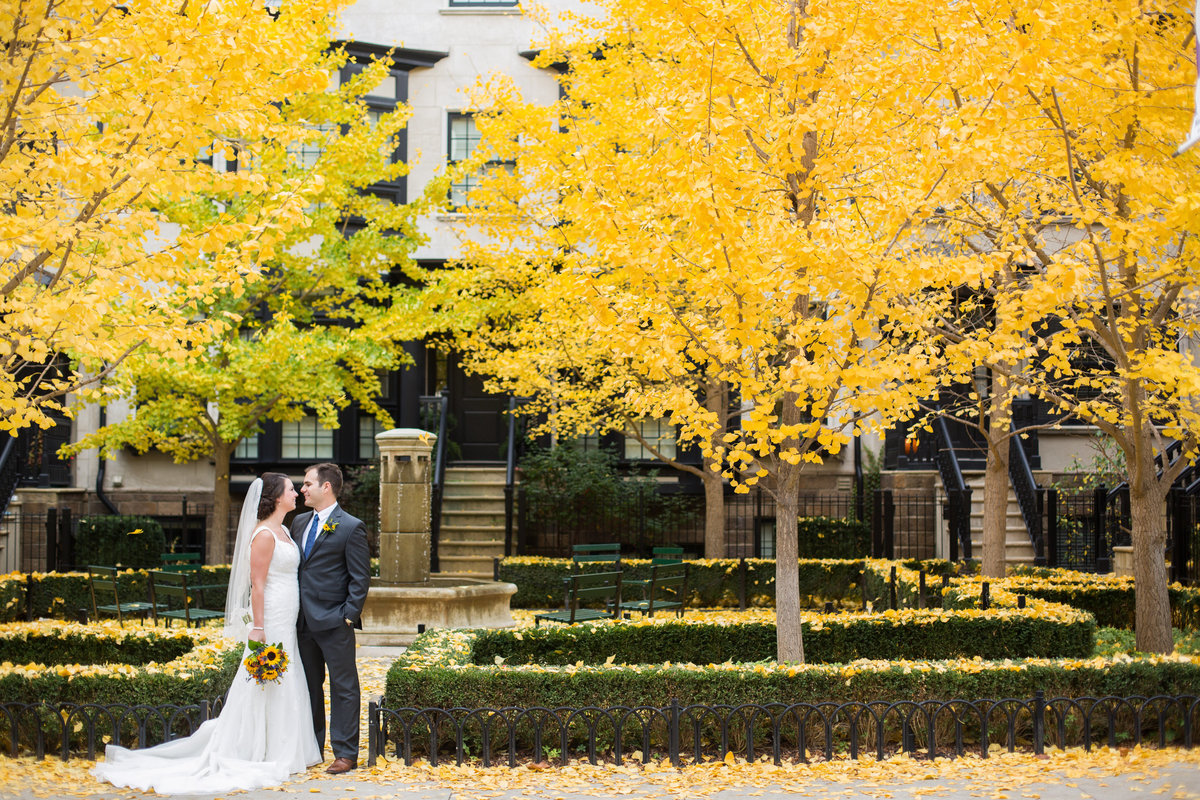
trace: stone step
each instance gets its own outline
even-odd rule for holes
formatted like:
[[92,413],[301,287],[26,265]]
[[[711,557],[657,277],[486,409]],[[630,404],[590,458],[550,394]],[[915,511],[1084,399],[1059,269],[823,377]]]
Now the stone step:
[[466,556],[450,555],[445,555],[439,552],[439,565],[442,570],[457,573],[474,573],[488,578],[492,576],[494,567],[493,556],[487,555]]
[[486,572],[456,571],[441,571],[433,573],[433,577],[445,580],[462,580],[466,579],[485,580],[489,581],[493,579],[493,573],[490,569]]
[[502,536],[506,528],[502,521],[498,524],[485,525],[479,524],[442,524],[440,528],[440,535],[455,534],[453,535],[470,534],[480,534],[493,535],[498,533]]
[[504,488],[502,484],[498,486],[460,483],[458,484],[444,484],[443,489],[443,503],[453,500],[460,503],[479,502],[498,502],[503,508],[504,500]]
[[451,467],[445,471],[444,477],[445,483],[480,483],[505,485],[507,472],[503,467],[497,469],[493,468],[473,468]]
[[489,548],[504,550],[504,538],[448,538],[443,535],[439,539],[439,550],[444,551],[448,548],[456,551],[463,549],[470,551],[477,551]]
[[463,509],[456,505],[447,506],[443,504],[441,519],[443,527],[447,526],[460,527],[484,527],[505,526],[506,516],[502,509],[499,513],[493,511],[469,509]]

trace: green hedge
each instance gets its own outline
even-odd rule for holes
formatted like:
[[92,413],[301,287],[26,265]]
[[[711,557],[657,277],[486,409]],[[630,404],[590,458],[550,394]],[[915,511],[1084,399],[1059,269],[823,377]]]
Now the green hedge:
[[[516,608],[552,608],[561,606],[563,599],[563,581],[571,572],[572,560],[535,557],[511,557],[500,560],[499,580],[514,583],[518,588],[510,604]],[[806,605],[817,608],[826,600],[837,601],[857,597],[862,560],[820,559],[800,559],[800,590]],[[740,562],[736,559],[702,559],[688,561],[688,582],[689,604],[693,607],[738,607],[742,580]],[[768,559],[745,559],[745,589],[747,605],[769,606],[774,605],[775,561]],[[626,579],[648,579],[650,575],[650,560],[628,559],[620,562]],[[584,571],[599,572],[613,569],[611,564],[583,564]]]
[[[1003,579],[990,581],[993,596],[999,591],[1067,605],[1093,615],[1099,626],[1133,630],[1135,618],[1135,592],[1132,580],[1076,572],[1067,570],[1027,570]],[[1172,584],[1168,588],[1173,627],[1183,630],[1200,630],[1200,588]],[[976,578],[953,585],[948,598],[949,605],[958,608],[973,608],[978,606],[981,580]]]
[[96,674],[63,674],[66,670],[45,669],[34,675],[12,672],[0,675],[0,702],[36,703],[41,702],[54,703],[58,702],[139,705],[187,705],[220,697],[227,691],[239,666],[241,650],[230,650],[213,664],[182,672],[167,670],[150,670],[134,667],[132,674],[116,676],[102,672]]
[[161,562],[161,553],[166,550],[165,536],[159,522],[151,517],[137,516],[102,515],[80,517],[74,543],[75,561],[81,565],[114,565],[126,568],[158,568]]
[[640,705],[661,706],[673,697],[683,704],[735,705],[745,703],[1004,698],[1029,698],[1039,689],[1051,697],[1185,695],[1200,692],[1200,663],[1178,658],[999,661],[860,662],[838,665],[720,664],[705,668],[682,664],[617,666],[487,666],[471,664],[475,632],[437,630],[426,633],[388,670],[385,703],[391,707],[464,707],[473,708]]
[[[981,658],[1084,658],[1093,654],[1096,623],[1082,614],[1070,620],[1049,619],[1029,613],[1003,611],[977,616],[935,611],[923,612],[909,611],[899,615],[827,616],[802,623],[806,663],[842,663],[857,660]],[[632,664],[679,662],[699,664],[772,660],[776,653],[776,625],[768,623],[720,624],[669,622],[656,625],[626,624],[544,628],[518,632],[504,630],[482,631],[473,641],[472,662],[479,665],[492,664],[498,656],[507,664],[539,664],[550,665],[619,663]]]
[[0,662],[23,664],[61,665],[66,664],[121,664],[142,665],[153,661],[163,663],[174,660],[193,648],[195,643],[191,639],[174,636],[139,635],[117,639],[101,634],[86,634],[48,630],[43,634],[29,634],[18,637],[0,637]]
[[798,552],[806,559],[853,559],[860,558],[871,551],[871,532],[869,523],[852,519],[841,519],[818,516],[800,518],[798,522]]
[[[90,615],[91,601],[87,574],[75,572],[59,573],[34,573],[29,576],[15,572],[0,579],[0,623],[25,619],[27,598],[26,593],[27,579],[31,588],[29,608],[32,618],[77,619],[79,610],[84,608]],[[118,573],[119,593],[122,601],[149,601],[148,573],[144,570],[126,570]],[[202,567],[197,580],[205,584],[218,584],[228,582],[229,565]],[[222,594],[216,601],[223,606],[224,598]],[[111,604],[111,597],[100,601]]]

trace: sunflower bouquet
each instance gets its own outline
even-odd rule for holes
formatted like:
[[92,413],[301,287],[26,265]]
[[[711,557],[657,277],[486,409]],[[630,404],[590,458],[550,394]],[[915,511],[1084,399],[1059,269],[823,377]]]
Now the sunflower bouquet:
[[289,661],[288,656],[281,643],[269,644],[250,640],[247,645],[251,653],[244,659],[243,664],[247,672],[260,686],[269,681],[277,681],[287,669]]

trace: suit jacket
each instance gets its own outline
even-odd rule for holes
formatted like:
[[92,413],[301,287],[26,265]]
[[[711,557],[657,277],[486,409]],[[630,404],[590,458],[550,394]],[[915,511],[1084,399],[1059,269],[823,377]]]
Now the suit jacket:
[[320,531],[307,559],[303,558],[303,538],[312,520],[313,512],[296,515],[291,527],[291,537],[301,549],[302,556],[299,571],[300,611],[311,631],[329,630],[345,624],[346,619],[352,620],[356,628],[361,628],[361,615],[370,582],[369,547],[364,523],[343,510],[339,503]]

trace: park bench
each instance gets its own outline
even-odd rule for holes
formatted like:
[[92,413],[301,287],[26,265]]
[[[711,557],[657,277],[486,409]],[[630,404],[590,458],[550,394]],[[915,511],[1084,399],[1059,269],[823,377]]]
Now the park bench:
[[173,619],[183,619],[186,626],[217,618],[225,618],[224,610],[208,609],[202,605],[193,605],[192,593],[196,589],[189,586],[187,574],[182,572],[171,572],[160,570],[149,571],[151,598],[154,605],[155,623],[161,617],[167,627]]
[[[154,613],[153,598],[151,602],[131,601],[122,602],[119,597],[119,590],[116,567],[88,565],[89,589],[92,608],[92,618],[98,620],[101,614],[115,615],[122,627],[124,615],[143,617]],[[99,602],[111,594],[112,603]]]
[[572,571],[577,573],[580,564],[601,562],[619,564],[621,556],[621,545],[617,543],[602,543],[598,544],[587,544],[573,545],[571,549],[572,557]]
[[651,577],[646,583],[645,593],[643,599],[623,602],[618,607],[623,610],[640,612],[652,618],[656,610],[674,609],[677,616],[682,616],[687,594],[687,564],[682,562],[655,564],[651,566]]
[[[620,615],[621,591],[621,570],[612,572],[584,573],[573,574],[568,578],[567,601],[565,608],[561,611],[544,613],[535,615],[535,627],[543,620],[567,624],[602,619],[614,619]],[[600,604],[604,609],[581,607],[585,604]]]
[[220,593],[222,604],[224,594],[227,590],[227,583],[221,582],[208,583],[202,582],[202,554],[197,552],[165,552],[160,554],[161,566],[159,570],[165,572],[184,573],[190,576],[189,585],[190,590],[198,595],[202,606],[215,606],[218,601],[210,596],[212,592]]

